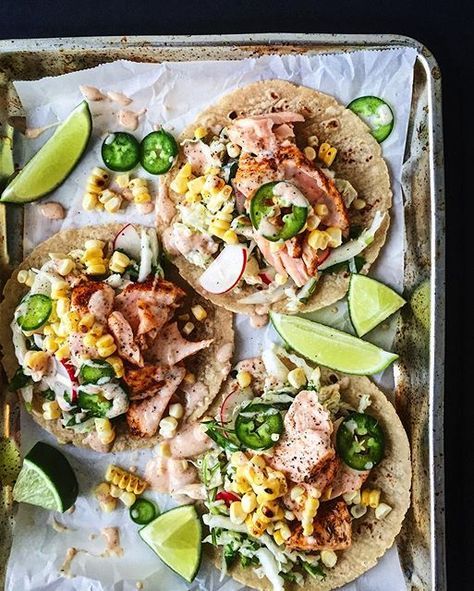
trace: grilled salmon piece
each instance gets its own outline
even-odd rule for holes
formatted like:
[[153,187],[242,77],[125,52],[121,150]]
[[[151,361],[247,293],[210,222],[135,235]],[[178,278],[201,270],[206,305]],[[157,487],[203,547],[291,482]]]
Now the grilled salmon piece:
[[169,366],[173,366],[187,357],[194,354],[203,349],[208,347],[213,341],[213,339],[209,339],[196,342],[186,340],[180,333],[176,322],[172,322],[163,328],[163,329],[149,346],[146,352],[146,357],[148,361]]
[[369,471],[357,471],[352,469],[343,462],[341,461],[332,482],[328,484],[328,489],[326,492],[329,496],[329,498],[333,499],[350,492],[359,491],[371,472]]
[[317,514],[313,522],[314,532],[309,536],[304,536],[302,526],[298,525],[293,532],[291,538],[287,541],[287,546],[292,549],[308,552],[314,552],[324,550],[343,550],[349,548],[352,542],[352,538],[351,517],[346,503],[342,500],[335,501],[323,502],[320,506]]
[[130,432],[134,435],[145,438],[153,436],[157,431],[161,419],[173,395],[186,374],[185,368],[181,366],[176,366],[170,370],[167,378],[159,389],[155,395],[146,398],[140,401],[132,401],[127,412],[126,417]]
[[115,311],[110,314],[108,321],[108,325],[111,332],[117,345],[118,353],[122,358],[135,365],[139,366],[143,366],[143,358],[139,347],[135,340],[131,326],[120,312]]
[[151,277],[142,283],[133,283],[126,287],[115,299],[115,309],[121,313],[131,326],[134,334],[139,335],[145,334],[153,330],[159,330],[171,319],[173,312],[178,306],[185,294],[183,290],[174,284],[161,278]]
[[74,287],[71,293],[71,304],[72,308],[80,313],[80,315],[84,315],[91,312],[99,322],[105,324],[113,308],[114,295],[114,291],[110,286],[103,282],[85,281]]
[[173,380],[182,374],[183,366],[170,367],[156,364],[147,364],[138,369],[127,368],[124,376],[124,380],[128,387],[130,400],[138,400],[153,396],[159,392],[165,383]]

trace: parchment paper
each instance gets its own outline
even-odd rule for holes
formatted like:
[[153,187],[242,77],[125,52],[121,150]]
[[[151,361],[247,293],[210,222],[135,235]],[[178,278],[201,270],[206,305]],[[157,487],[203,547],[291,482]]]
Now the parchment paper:
[[[232,89],[262,79],[280,78],[303,84],[333,95],[344,104],[359,96],[374,95],[384,98],[393,108],[395,115],[395,129],[383,145],[383,152],[390,168],[394,198],[389,239],[372,274],[400,291],[403,287],[403,245],[404,239],[401,173],[411,99],[412,77],[416,52],[409,47],[386,50],[312,56],[268,56],[237,61],[143,64],[122,61],[54,78],[15,83],[31,127],[38,127],[61,120],[83,99],[78,86],[84,84],[125,93],[133,99],[130,110],[147,109],[135,134],[142,138],[157,122],[176,135],[204,108]],[[80,494],[73,514],[55,515],[58,521],[71,529],[59,534],[51,526],[53,515],[41,509],[26,505],[18,506],[13,545],[7,573],[6,591],[132,591],[140,580],[145,591],[184,591],[188,589],[207,591],[237,591],[242,586],[227,578],[220,582],[220,574],[205,562],[195,582],[189,586],[168,569],[141,540],[125,508],[103,515],[91,493],[91,488],[102,480],[107,466],[111,461],[124,467],[137,466],[140,474],[153,450],[105,456],[92,452],[85,452],[68,446],[62,449],[75,469],[80,485]],[[64,221],[53,222],[41,217],[36,203],[25,207],[25,251],[29,250],[55,232],[63,228],[115,221],[153,224],[153,214],[139,217],[132,205],[122,214],[89,213],[82,211],[81,202],[86,179],[91,169],[100,162],[100,146],[105,132],[117,130],[116,115],[121,107],[107,103],[91,103],[94,120],[94,130],[90,149],[65,183],[44,201],[60,201],[68,211]],[[344,591],[401,591],[406,588],[396,549],[392,548],[371,571],[345,587]],[[236,316],[237,342],[235,361],[256,354],[277,337],[271,328],[252,330],[246,317]],[[124,554],[122,558],[97,558],[106,546],[99,530],[108,526],[119,526]],[[346,306],[342,303],[312,314],[311,318],[349,330]],[[32,422],[29,416],[22,413],[22,446],[25,452],[38,440],[53,442],[51,437]],[[70,546],[85,550],[74,559],[71,569],[74,578],[63,578],[59,572],[66,550]],[[396,326],[393,322],[368,337],[386,348],[390,348]],[[25,162],[47,138],[46,132],[40,139],[21,142],[18,155]],[[174,505],[166,496],[147,493],[163,510]],[[390,386],[392,375],[388,372],[376,379],[383,385]],[[151,184],[156,191],[156,178]]]

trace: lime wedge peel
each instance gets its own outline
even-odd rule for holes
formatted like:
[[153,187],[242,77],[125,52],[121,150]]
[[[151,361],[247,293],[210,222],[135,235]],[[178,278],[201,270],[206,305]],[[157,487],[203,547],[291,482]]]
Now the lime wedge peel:
[[367,276],[358,274],[352,274],[350,284],[348,298],[349,312],[353,326],[358,336],[361,337],[369,332],[402,307],[406,302],[399,294],[384,284]]
[[313,362],[326,367],[349,374],[358,375],[372,375],[382,371],[397,359],[398,355],[384,350],[368,342],[336,329],[295,316],[271,313],[272,324],[285,342],[295,351]]
[[41,469],[26,458],[14,488],[14,500],[18,502],[24,502],[45,508],[45,509],[63,512],[63,506],[59,495],[53,483]]
[[151,547],[161,560],[175,572],[189,582],[193,581],[200,567],[202,554],[202,530],[201,521],[193,505],[187,505],[172,509],[162,514],[140,530],[138,535]]
[[0,198],[2,202],[23,203],[34,201],[56,189],[68,176],[81,158],[87,146],[92,130],[92,117],[87,102],[83,100],[57,128],[53,135],[28,162],[16,177],[7,185]]

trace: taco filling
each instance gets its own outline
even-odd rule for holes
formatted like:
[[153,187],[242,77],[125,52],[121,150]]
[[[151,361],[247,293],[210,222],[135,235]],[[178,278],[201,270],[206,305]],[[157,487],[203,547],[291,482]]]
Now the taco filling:
[[279,348],[264,351],[262,358],[248,359],[237,364],[234,379],[229,382],[222,404],[215,418],[206,422],[207,433],[216,445],[200,457],[197,462],[206,492],[204,523],[209,527],[209,534],[205,541],[220,549],[222,555],[221,568],[245,583],[258,588],[267,588],[265,584],[255,582],[265,576],[275,589],[284,589],[286,580],[303,585],[305,579],[323,580],[353,544],[358,521],[370,513],[376,522],[386,518],[393,510],[387,501],[391,494],[389,488],[385,491],[380,479],[373,485],[373,473],[386,454],[386,436],[384,426],[371,412],[372,397],[366,393],[354,397],[348,394],[351,378],[308,366],[304,360]]
[[11,325],[15,353],[19,366],[9,388],[20,392],[29,410],[48,428],[48,424],[57,423],[62,438],[82,433],[83,443],[99,451],[108,451],[119,433],[145,442],[156,435],[171,437],[181,422],[207,401],[209,394],[205,387],[197,388],[189,364],[198,353],[209,348],[215,339],[193,340],[196,326],[205,321],[207,313],[201,305],[186,310],[185,291],[164,277],[155,230],[125,226],[112,241],[91,238],[69,252],[51,252],[47,261],[40,266],[21,270],[16,279],[30,288],[16,307]]
[[[209,294],[233,293],[236,304],[268,306],[287,299],[287,309],[295,311],[304,306],[316,290],[321,274],[363,267],[364,250],[372,241],[384,218],[380,211],[371,212],[371,223],[365,228],[351,226],[351,214],[367,206],[348,181],[337,177],[330,168],[337,155],[337,149],[324,142],[320,144],[315,136],[308,138],[306,146],[297,146],[294,126],[308,124],[302,114],[284,111],[234,119],[227,127],[213,127],[213,131],[197,127],[194,138],[182,141],[182,164],[169,185],[170,191],[177,197],[175,210],[166,194],[162,192],[159,215],[169,221],[163,237],[165,247],[173,257],[183,257],[191,264],[202,269],[198,281],[200,288]],[[252,285],[251,295],[244,289]]]

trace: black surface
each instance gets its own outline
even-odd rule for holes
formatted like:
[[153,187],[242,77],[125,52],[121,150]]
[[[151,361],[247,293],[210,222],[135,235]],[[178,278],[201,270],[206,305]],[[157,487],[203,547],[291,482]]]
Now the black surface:
[[467,476],[473,465],[472,444],[474,429],[472,379],[468,379],[468,357],[472,349],[472,275],[473,203],[474,197],[473,182],[467,183],[467,170],[472,179],[472,149],[467,145],[472,136],[472,115],[468,110],[467,94],[472,84],[472,54],[467,41],[472,34],[472,4],[467,1],[406,2],[393,0],[290,1],[283,2],[230,0],[226,2],[203,0],[199,2],[171,1],[92,1],[40,0],[28,2],[0,0],[0,38],[121,35],[240,33],[246,32],[393,33],[408,35],[421,41],[433,52],[439,63],[443,78],[448,229],[447,284],[446,425],[447,548],[449,589],[473,589],[471,546],[468,535],[472,530],[472,495]]

